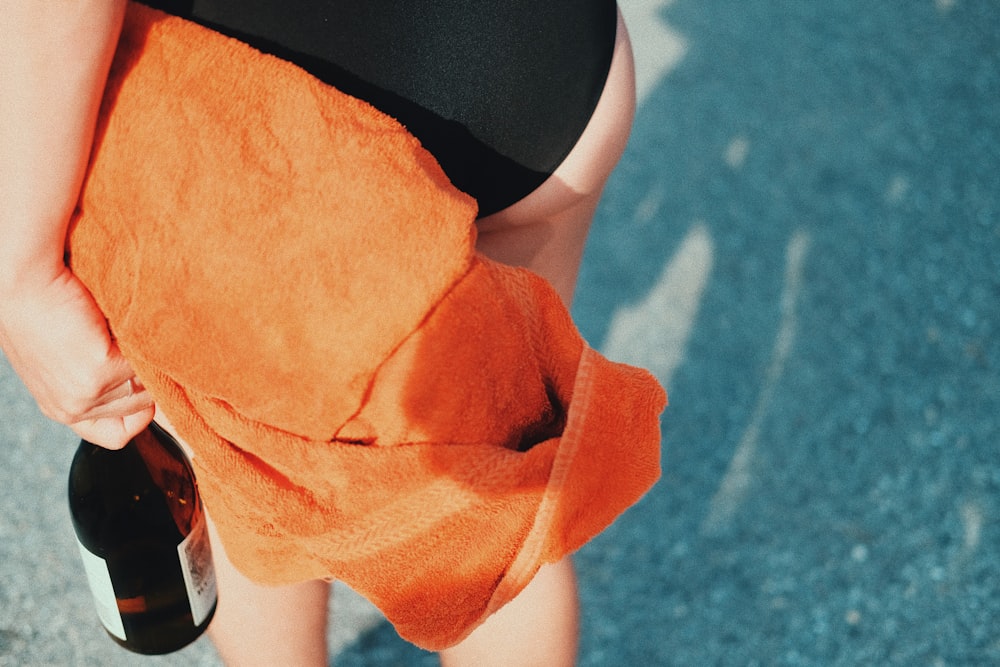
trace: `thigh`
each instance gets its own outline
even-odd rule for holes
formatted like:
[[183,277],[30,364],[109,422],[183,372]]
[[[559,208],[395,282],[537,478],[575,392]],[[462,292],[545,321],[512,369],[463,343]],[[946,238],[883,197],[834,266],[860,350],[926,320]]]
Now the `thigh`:
[[541,186],[522,200],[477,222],[479,233],[477,248],[487,256],[502,262],[531,269],[552,283],[568,305],[571,299],[589,227],[605,184],[626,146],[635,110],[635,88],[634,65],[627,31],[619,13],[617,38],[609,75],[597,106],[581,137],[565,160]]
[[569,667],[575,664],[578,640],[578,600],[576,592],[576,580],[571,558],[567,556],[557,563],[544,566],[518,597],[499,610],[464,640],[455,646],[441,652],[442,667],[504,667],[511,665],[526,667]]
[[245,666],[295,665],[323,667],[327,665],[326,634],[330,585],[323,581],[310,581],[287,586],[267,587],[254,583],[239,572],[229,560],[214,528],[209,520],[219,597],[216,613],[208,629],[208,633],[225,664]]
[[[310,581],[288,586],[269,587],[256,584],[241,573],[229,560],[208,509],[208,524],[217,582],[219,600],[215,615],[208,629],[208,634],[225,664],[245,666],[294,665],[324,667],[328,664],[326,641],[330,585],[323,581]],[[191,450],[178,435],[164,414],[158,410],[155,418],[158,424],[168,431],[190,455]]]

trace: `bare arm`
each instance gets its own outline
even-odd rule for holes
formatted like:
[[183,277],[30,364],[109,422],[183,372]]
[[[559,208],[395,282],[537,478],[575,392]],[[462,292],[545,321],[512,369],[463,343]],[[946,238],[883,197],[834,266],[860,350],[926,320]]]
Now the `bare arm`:
[[0,347],[46,415],[70,426],[84,438],[109,447],[119,447],[151,420],[152,408],[147,392],[131,390],[132,371],[111,339],[103,316],[87,291],[63,264],[67,225],[76,203],[90,151],[96,116],[124,10],[125,0],[7,0],[0,15],[0,166],[0,328]]

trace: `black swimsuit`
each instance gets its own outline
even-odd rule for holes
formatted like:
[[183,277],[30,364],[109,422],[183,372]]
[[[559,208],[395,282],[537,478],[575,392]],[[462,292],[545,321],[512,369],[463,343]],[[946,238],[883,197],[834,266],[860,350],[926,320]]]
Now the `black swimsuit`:
[[145,0],[149,4],[192,19],[300,65],[319,78],[399,119],[433,153],[456,186],[478,199],[481,216],[493,213],[523,198],[541,184],[567,156],[589,121],[607,78],[615,41],[617,14],[614,0],[500,0],[496,2],[453,0]]

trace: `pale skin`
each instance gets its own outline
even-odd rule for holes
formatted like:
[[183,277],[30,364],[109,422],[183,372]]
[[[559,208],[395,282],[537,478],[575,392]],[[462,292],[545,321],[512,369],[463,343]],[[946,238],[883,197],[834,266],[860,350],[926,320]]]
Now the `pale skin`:
[[[76,203],[90,149],[98,105],[124,12],[124,0],[11,0],[0,14],[0,149],[0,311],[0,347],[45,415],[66,425],[83,438],[109,448],[120,448],[153,419],[155,406],[112,340],[101,311],[63,262],[67,224]],[[625,147],[635,107],[634,72],[628,36],[619,16],[618,38],[610,75],[600,103],[578,144],[550,179],[525,199],[478,222],[478,250],[498,261],[528,268],[549,280],[567,304],[571,302],[588,231],[603,187]],[[326,634],[330,585],[322,580],[275,588],[259,587],[236,571],[213,536],[221,602],[208,632],[227,665],[328,665]],[[462,642],[440,653],[443,667],[534,666],[574,665],[577,650],[578,604],[572,561],[568,558],[543,568],[526,589]]]

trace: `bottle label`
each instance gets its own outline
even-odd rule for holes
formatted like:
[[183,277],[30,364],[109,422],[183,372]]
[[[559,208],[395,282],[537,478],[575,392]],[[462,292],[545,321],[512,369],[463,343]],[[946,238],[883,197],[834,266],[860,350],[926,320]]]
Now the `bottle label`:
[[119,612],[110,574],[106,561],[92,553],[77,540],[83,563],[88,583],[94,599],[98,617],[109,633],[125,642],[126,636],[123,622]]
[[192,526],[191,532],[177,547],[182,572],[191,608],[194,624],[199,625],[207,618],[215,604],[217,599],[216,582],[206,521],[202,515]]

